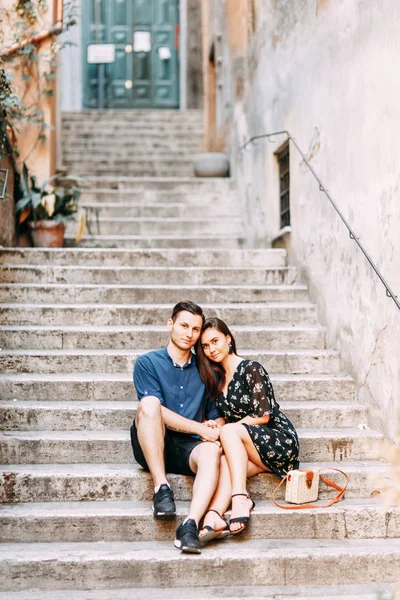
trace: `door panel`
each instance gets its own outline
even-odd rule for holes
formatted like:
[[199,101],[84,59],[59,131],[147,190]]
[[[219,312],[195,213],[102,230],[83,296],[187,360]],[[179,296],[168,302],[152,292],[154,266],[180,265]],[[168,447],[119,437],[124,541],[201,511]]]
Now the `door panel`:
[[113,108],[128,108],[132,103],[132,88],[126,86],[126,82],[131,80],[132,62],[132,52],[130,52],[128,47],[131,42],[131,30],[130,25],[132,17],[131,10],[131,0],[111,0],[112,8],[110,12],[109,37],[109,42],[115,44],[115,63],[108,65],[108,103]]
[[[179,107],[179,75],[178,52],[175,46],[175,32],[178,25],[179,7],[179,0],[87,0],[84,4],[84,53],[84,106],[88,108],[96,108],[98,92],[97,65],[88,65],[86,61],[86,47],[88,43],[115,43],[115,62],[105,66],[105,108],[130,108],[141,107],[146,108]],[[150,34],[151,44],[149,48],[139,47],[135,52],[134,41],[135,32],[146,32]]]
[[[178,22],[178,7],[175,0],[153,0],[153,36],[152,55],[153,75],[154,97],[155,103],[159,106],[178,106],[178,85],[177,50],[175,47],[175,29]],[[168,49],[171,58],[166,59],[161,58],[160,53],[164,49]]]

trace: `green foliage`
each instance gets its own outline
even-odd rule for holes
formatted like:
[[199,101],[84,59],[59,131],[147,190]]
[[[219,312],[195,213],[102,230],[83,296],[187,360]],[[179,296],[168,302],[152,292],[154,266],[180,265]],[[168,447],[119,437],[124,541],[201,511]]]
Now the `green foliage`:
[[15,93],[12,86],[12,78],[0,65],[0,159],[4,158],[7,138],[7,127],[13,128],[17,129],[17,124],[23,117],[23,106],[22,101]]
[[[6,131],[8,127],[18,132],[21,123],[32,123],[37,126],[38,132],[33,146],[25,157],[27,159],[37,144],[47,140],[46,132],[49,126],[45,121],[45,115],[41,108],[42,103],[54,95],[53,87],[56,76],[57,60],[58,53],[64,46],[53,41],[50,48],[45,52],[33,44],[27,44],[12,55],[0,61],[0,159],[4,157],[6,141]],[[48,9],[48,0],[17,0],[11,10],[0,8],[0,47],[2,47],[7,31],[7,41],[10,45],[21,42],[35,36],[46,27],[45,15]],[[64,32],[77,23],[77,8],[74,1],[64,2]],[[11,67],[16,77],[25,84],[25,89],[19,97],[13,88],[13,78],[6,70],[7,64]],[[39,51],[41,60],[39,69]]]
[[30,175],[26,165],[24,162],[22,174],[20,178],[17,193],[17,201],[15,209],[19,226],[28,221],[48,220],[63,221],[71,220],[79,209],[80,188],[76,184],[82,180],[81,178],[69,176],[65,174],[56,174],[46,180],[39,186],[35,177]]

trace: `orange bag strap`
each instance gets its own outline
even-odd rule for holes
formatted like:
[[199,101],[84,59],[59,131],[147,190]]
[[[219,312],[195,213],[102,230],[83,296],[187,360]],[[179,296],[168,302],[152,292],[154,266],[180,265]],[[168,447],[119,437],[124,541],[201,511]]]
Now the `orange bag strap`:
[[[288,479],[290,472],[284,477],[276,487],[273,493],[272,499],[276,506],[283,509],[290,510],[296,510],[310,508],[326,508],[331,506],[339,501],[343,498],[345,491],[348,485],[349,479],[348,475],[343,471],[336,468],[332,468],[328,470],[336,471],[340,473],[345,477],[346,481],[344,485],[345,486],[341,486],[321,475],[320,474],[320,479],[327,485],[337,490],[338,494],[331,500],[327,504],[323,505],[317,505],[308,503],[304,504],[283,505],[277,502],[276,498],[276,494],[278,490],[284,482]],[[319,469],[315,472],[319,474],[322,471],[326,469]]]

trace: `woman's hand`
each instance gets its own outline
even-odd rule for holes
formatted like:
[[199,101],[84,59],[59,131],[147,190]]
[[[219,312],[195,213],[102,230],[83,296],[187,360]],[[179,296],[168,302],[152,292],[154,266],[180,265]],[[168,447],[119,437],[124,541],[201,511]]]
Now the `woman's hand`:
[[202,423],[202,424],[207,426],[208,427],[214,428],[218,428],[221,426],[214,420],[204,420]]
[[207,424],[211,421],[205,421],[199,425],[199,430],[198,434],[199,434],[202,441],[217,442],[220,444],[219,440],[220,432],[220,428],[217,423],[215,427]]

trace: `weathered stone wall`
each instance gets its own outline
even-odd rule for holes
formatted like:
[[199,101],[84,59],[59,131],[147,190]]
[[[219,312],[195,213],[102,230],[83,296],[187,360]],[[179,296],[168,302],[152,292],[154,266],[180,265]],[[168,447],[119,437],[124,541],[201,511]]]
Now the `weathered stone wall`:
[[[275,152],[284,140],[281,136],[274,143],[259,141],[243,154],[236,149],[246,138],[260,133],[289,130],[307,154],[313,166],[396,293],[400,295],[400,82],[393,69],[400,54],[400,4],[395,0],[297,0],[275,0],[270,2],[256,2],[256,31],[248,38],[245,49],[232,49],[225,61],[223,88],[219,90],[220,97],[231,97],[231,105],[225,101],[224,119],[232,126],[233,168],[238,181],[248,222],[249,243],[260,246],[269,244],[279,231],[279,193]],[[369,404],[372,420],[392,436],[399,425],[400,389],[400,312],[385,294],[385,290],[326,199],[292,147],[291,152],[291,224],[290,259],[301,268],[310,284],[312,299],[318,303],[321,318],[328,326],[329,343],[341,352],[344,368],[356,378],[360,400]],[[229,46],[229,28],[227,15],[223,31],[225,49]]]

